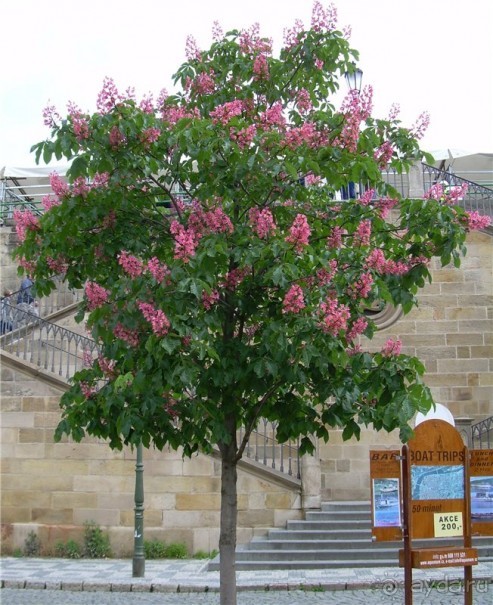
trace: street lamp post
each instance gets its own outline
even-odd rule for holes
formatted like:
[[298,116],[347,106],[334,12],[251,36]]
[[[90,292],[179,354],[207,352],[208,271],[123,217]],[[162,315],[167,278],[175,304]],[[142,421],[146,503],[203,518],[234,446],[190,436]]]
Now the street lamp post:
[[145,571],[144,531],[144,495],[143,474],[142,443],[139,443],[136,448],[136,468],[135,491],[135,498],[134,537],[133,577],[144,577]]
[[344,76],[350,91],[356,91],[359,93],[361,90],[362,79],[363,73],[361,69],[355,66],[349,71],[345,72]]

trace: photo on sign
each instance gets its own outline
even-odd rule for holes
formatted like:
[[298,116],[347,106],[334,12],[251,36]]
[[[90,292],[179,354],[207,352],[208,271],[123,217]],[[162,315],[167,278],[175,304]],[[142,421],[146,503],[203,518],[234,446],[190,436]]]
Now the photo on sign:
[[462,465],[438,465],[436,466],[411,466],[411,491],[413,500],[421,500],[464,499],[464,469]]
[[481,476],[479,477],[472,477],[470,481],[471,491],[471,517],[473,521],[489,521],[493,522],[493,476]]
[[400,499],[399,478],[379,478],[373,480],[373,506],[374,518],[373,523],[374,527],[384,527],[401,526],[401,516]]

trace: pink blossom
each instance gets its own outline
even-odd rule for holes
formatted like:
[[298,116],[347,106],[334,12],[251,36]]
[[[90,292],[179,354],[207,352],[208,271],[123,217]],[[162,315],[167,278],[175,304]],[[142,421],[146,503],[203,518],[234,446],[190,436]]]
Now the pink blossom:
[[83,354],[82,352],[83,358],[83,363],[84,367],[88,368],[92,367],[93,363],[93,359],[91,351],[88,349],[83,349]]
[[147,147],[158,140],[161,133],[159,129],[155,128],[148,128],[143,131],[141,135],[141,139],[145,147]]
[[318,0],[314,2],[312,12],[311,27],[314,31],[319,32],[327,31],[328,32],[335,30],[337,25],[337,10],[334,4],[329,5],[326,11]]
[[418,118],[412,127],[410,131],[411,135],[412,135],[418,140],[422,139],[429,125],[430,121],[430,117],[428,112],[423,112]]
[[120,254],[117,255],[119,265],[123,267],[124,271],[133,278],[135,278],[141,275],[143,271],[144,267],[142,262],[134,256],[130,254],[126,251],[122,250]]
[[143,97],[139,105],[140,109],[145,113],[149,114],[153,114],[154,112],[154,107],[153,98],[152,94],[148,94],[150,95],[148,96]]
[[253,66],[254,80],[267,80],[269,77],[269,67],[268,63],[267,58],[264,54],[259,54],[254,58]]
[[386,219],[389,215],[390,211],[398,204],[398,200],[386,197],[384,197],[375,201],[375,207],[379,210],[381,218]]
[[113,110],[116,106],[118,104],[122,102],[123,98],[117,89],[113,80],[113,79],[106,77],[104,80],[102,89],[98,95],[97,102],[97,109],[100,114],[106,114]]
[[151,304],[143,302],[138,302],[137,306],[141,311],[145,319],[151,324],[152,330],[157,336],[165,336],[168,332],[170,327],[170,323],[167,317],[163,311],[159,309],[157,309]]
[[116,213],[115,211],[112,207],[108,212],[108,214],[103,218],[102,223],[102,227],[105,229],[111,229],[115,226],[116,222]]
[[110,378],[114,377],[115,373],[115,361],[108,359],[101,355],[98,355],[97,362],[102,372],[106,377]]
[[394,148],[390,142],[386,140],[380,147],[375,150],[373,157],[377,161],[379,168],[383,169],[387,166],[390,161],[392,157],[394,152]]
[[217,20],[213,22],[212,35],[214,41],[219,41],[224,37],[224,33],[222,28]]
[[265,239],[274,234],[276,230],[276,225],[272,213],[269,208],[260,209],[256,207],[250,208],[249,215],[250,225],[259,238]]
[[121,132],[117,126],[113,126],[110,132],[109,137],[109,142],[112,148],[116,148],[126,143],[126,139],[125,135]]
[[353,340],[363,333],[366,329],[368,325],[368,321],[363,317],[359,317],[352,325],[350,329],[347,334],[347,337],[349,341]]
[[50,185],[54,193],[61,198],[70,195],[70,189],[68,184],[55,172],[50,174]]
[[183,262],[188,263],[190,258],[194,256],[199,239],[196,232],[192,229],[187,229],[175,219],[170,226],[170,233],[174,236],[175,244],[175,249],[174,258],[183,260]]
[[230,138],[237,143],[241,150],[250,146],[254,140],[257,133],[257,129],[256,125],[252,124],[247,127],[238,130],[234,128],[230,128]]
[[322,302],[320,306],[320,310],[322,317],[319,326],[323,332],[336,337],[341,331],[347,331],[347,323],[350,317],[350,312],[348,307],[343,304],[339,304],[335,298],[329,298],[326,302]]
[[109,295],[108,291],[106,289],[95,282],[87,282],[85,286],[85,294],[88,300],[88,309],[91,311],[102,306],[108,301]]
[[294,245],[297,252],[301,252],[303,248],[309,244],[309,239],[311,232],[307,218],[304,214],[297,214],[290,229],[290,234],[284,240]]
[[96,392],[96,390],[94,386],[85,381],[81,381],[83,382],[80,382],[80,388],[82,393],[86,398],[87,399],[91,398]]
[[305,306],[303,291],[299,285],[295,284],[290,287],[283,300],[283,313],[299,313]]
[[15,209],[13,215],[17,236],[22,243],[26,237],[27,231],[37,231],[39,228],[39,219],[32,211],[28,210],[24,210]]
[[466,212],[466,225],[468,229],[472,230],[476,230],[483,229],[491,225],[491,219],[489,216],[483,215],[476,211]]
[[240,116],[243,111],[243,102],[237,98],[236,100],[219,105],[213,110],[209,114],[215,124],[219,124],[226,125],[233,117]]
[[388,120],[391,121],[395,121],[398,117],[400,113],[400,105],[395,103],[393,103],[389,111]]
[[350,286],[349,291],[350,296],[354,299],[360,298],[364,299],[367,298],[371,291],[374,280],[371,273],[363,273],[357,281]]
[[332,259],[329,263],[328,268],[322,268],[317,271],[317,279],[320,286],[326,286],[330,284],[337,271],[338,265],[338,260]]
[[283,130],[286,124],[286,119],[283,114],[283,108],[281,102],[277,101],[272,106],[268,107],[265,111],[260,114],[260,122],[262,126],[268,129],[274,126],[279,128]]
[[327,239],[327,248],[339,249],[342,245],[342,239],[344,234],[346,234],[346,231],[343,227],[335,226]]
[[157,257],[152,257],[147,263],[147,269],[158,283],[162,283],[171,273],[167,265],[160,262]]
[[239,286],[251,270],[245,267],[240,269],[239,267],[228,272],[223,280],[220,285],[225,288],[229,290],[234,291]]
[[216,290],[212,290],[210,294],[208,293],[204,290],[202,293],[202,303],[204,307],[206,310],[210,310],[218,301],[220,297],[219,292]]
[[44,209],[46,212],[50,210],[52,208],[59,205],[61,203],[58,197],[49,194],[42,197],[42,205]]
[[197,75],[191,84],[191,87],[194,92],[199,95],[205,95],[213,93],[215,89],[214,72],[212,70],[208,73],[203,72]]
[[184,107],[165,106],[162,111],[164,121],[169,123],[172,125],[176,124],[180,120],[184,118],[195,118],[200,117],[200,113],[197,107],[190,110]]
[[372,227],[370,219],[361,221],[356,230],[354,236],[354,243],[357,245],[366,246],[370,244],[371,230]]
[[114,333],[115,337],[126,342],[129,346],[136,347],[139,345],[139,337],[137,329],[131,329],[127,328],[118,322],[114,329]]
[[301,114],[305,114],[309,112],[313,107],[309,93],[306,89],[302,88],[302,89],[298,90],[296,94],[296,103]]
[[191,62],[194,61],[201,61],[201,54],[196,41],[193,36],[189,35],[186,39],[186,43],[185,52],[187,60]]
[[80,196],[85,198],[90,190],[90,188],[85,178],[81,176],[76,178],[72,186],[72,195],[76,196]]
[[260,38],[260,28],[258,23],[254,23],[248,30],[242,30],[239,40],[240,50],[247,55],[253,55],[257,53],[268,54],[269,56],[272,52],[272,40],[269,40]]
[[301,35],[304,29],[304,24],[300,19],[296,19],[293,27],[289,29],[285,28],[283,31],[283,37],[284,47],[287,51],[298,45],[301,40]]
[[71,119],[72,125],[73,130],[77,140],[80,142],[88,138],[89,138],[89,126],[87,117],[83,115],[80,109],[73,103],[68,103],[68,112]]
[[210,232],[215,233],[233,233],[234,229],[233,225],[228,215],[219,207],[218,207],[205,213],[204,212],[204,217],[205,223]]
[[345,121],[340,135],[334,140],[334,144],[347,149],[352,152],[356,152],[358,143],[361,123],[371,116],[373,90],[371,86],[367,86],[360,92],[353,90],[346,96],[341,107],[341,111],[344,115]]
[[320,183],[322,179],[321,178],[321,177],[312,173],[308,173],[305,177],[305,186],[307,187],[316,185]]
[[402,345],[402,342],[399,340],[388,339],[385,344],[381,351],[382,355],[386,357],[396,356],[400,354]]
[[61,122],[61,117],[57,111],[55,106],[48,106],[43,109],[43,123],[47,126],[53,128],[57,127],[57,123]]
[[105,172],[103,173],[96,173],[92,179],[91,188],[107,188],[109,181],[109,177],[110,177],[109,173]]
[[367,189],[360,195],[359,202],[364,206],[368,206],[372,201],[375,190],[373,189]]
[[48,266],[53,273],[57,275],[61,275],[65,273],[68,267],[68,263],[66,258],[62,257],[56,258],[56,259],[49,256],[46,259],[46,261]]

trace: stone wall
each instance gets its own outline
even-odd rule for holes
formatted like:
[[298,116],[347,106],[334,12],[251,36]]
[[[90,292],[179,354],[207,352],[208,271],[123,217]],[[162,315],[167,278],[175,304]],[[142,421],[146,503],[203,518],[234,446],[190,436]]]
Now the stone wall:
[[[40,538],[45,552],[52,552],[56,542],[82,537],[84,522],[92,520],[109,532],[114,553],[120,557],[133,552],[135,471],[136,453],[128,448],[114,453],[106,443],[89,437],[78,443],[65,439],[59,443],[53,443],[54,430],[60,419],[59,403],[61,392],[14,369],[2,366],[1,493],[2,548],[5,553],[22,547],[29,532],[34,530]],[[201,551],[210,552],[218,547],[220,498],[220,461],[212,456],[197,455],[191,459],[184,459],[180,452],[148,450],[144,453],[145,537],[186,544],[190,553]],[[290,518],[301,518],[301,492],[290,481],[266,477],[261,471],[245,466],[239,469],[238,492],[238,540],[242,544],[273,526],[281,526]]]
[[[419,358],[424,362],[426,369],[425,382],[431,389],[435,401],[447,407],[456,418],[469,416],[475,423],[493,415],[493,240],[491,234],[474,232],[467,237],[467,255],[459,268],[450,267],[440,268],[437,261],[431,268],[433,281],[420,291],[418,307],[392,325],[378,332],[370,343],[362,343],[368,350],[379,350],[389,337],[402,340],[402,352]],[[342,443],[341,431],[332,431],[329,443],[320,445],[320,454],[322,478],[322,500],[356,500],[369,498],[369,449],[401,448],[397,432],[389,434],[363,430],[360,442],[353,440]]]

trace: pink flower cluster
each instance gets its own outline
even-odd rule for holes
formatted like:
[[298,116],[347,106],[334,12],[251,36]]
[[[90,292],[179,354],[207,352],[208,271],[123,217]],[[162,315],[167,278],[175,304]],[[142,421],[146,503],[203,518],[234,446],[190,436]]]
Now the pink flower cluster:
[[381,351],[382,355],[386,357],[396,356],[400,354],[402,345],[402,342],[399,340],[388,339],[385,344]]
[[147,263],[147,269],[158,283],[161,283],[169,276],[171,272],[166,264],[161,263],[157,257],[152,257]]
[[240,49],[244,54],[253,56],[258,53],[270,55],[272,52],[272,41],[270,40],[260,38],[260,28],[258,23],[254,23],[248,30],[242,30],[239,40]]
[[52,208],[59,205],[61,203],[58,197],[49,194],[42,197],[42,205],[44,209],[46,212],[50,210]]
[[467,228],[473,230],[483,229],[491,225],[491,217],[484,215],[482,215],[476,211],[466,212]]
[[96,388],[92,385],[85,381],[81,381],[83,382],[80,382],[80,388],[82,393],[85,397],[87,399],[91,398],[95,393],[96,395]]
[[363,299],[367,298],[371,291],[374,280],[372,274],[368,272],[361,274],[360,278],[350,286],[349,296],[354,299],[362,298]]
[[80,142],[88,138],[89,138],[89,126],[87,118],[81,111],[74,103],[68,103],[68,112],[71,119],[73,129],[76,139]]
[[283,108],[281,102],[277,101],[272,106],[268,107],[265,111],[260,113],[260,125],[266,129],[270,129],[272,127],[277,127],[282,130],[285,128],[286,123],[286,119],[283,114]]
[[67,259],[63,257],[53,258],[49,256],[46,259],[46,263],[52,272],[57,275],[62,275],[67,271],[68,265]]
[[410,133],[418,140],[422,139],[429,125],[430,121],[430,116],[428,112],[423,112],[418,118],[415,123],[411,128]]
[[116,338],[122,340],[132,347],[137,347],[139,344],[139,337],[137,329],[131,329],[127,328],[118,322],[114,329],[114,334]]
[[159,129],[155,128],[148,128],[143,131],[140,138],[145,147],[149,147],[150,145],[158,140],[161,133]]
[[298,109],[300,113],[305,114],[311,111],[312,107],[313,107],[309,92],[303,88],[298,90],[296,94],[296,102]]
[[135,278],[141,275],[144,269],[143,263],[138,259],[123,249],[120,254],[117,255],[119,265],[123,267],[124,270],[130,277]]
[[103,86],[97,98],[97,108],[100,114],[107,114],[116,107],[116,105],[123,101],[123,97],[117,89],[113,79],[106,77],[103,82]]
[[72,187],[71,192],[73,196],[80,196],[85,198],[89,192],[91,188],[84,177],[80,176],[75,179]]
[[199,109],[195,107],[191,110],[189,110],[185,107],[165,106],[162,111],[163,121],[167,122],[171,125],[175,125],[180,119],[187,118],[199,118],[200,114]]
[[170,327],[170,323],[167,317],[163,311],[159,309],[157,309],[151,304],[139,301],[137,305],[146,320],[151,324],[152,330],[157,336],[165,336],[168,332]]
[[15,209],[13,215],[17,236],[22,243],[26,237],[27,231],[37,231],[39,228],[39,219],[32,211],[28,210],[23,210]]
[[354,241],[355,245],[368,246],[370,242],[371,233],[372,229],[372,225],[370,220],[362,220],[359,224],[354,234]]
[[196,41],[194,37],[189,34],[186,39],[186,44],[185,51],[186,57],[188,61],[201,61],[201,54]]
[[372,109],[372,101],[373,91],[371,85],[364,88],[361,93],[355,90],[350,91],[342,104],[341,111],[345,116],[345,122],[340,135],[334,140],[334,144],[347,149],[352,152],[356,152],[359,138],[359,131],[361,123],[370,117]]
[[225,125],[234,117],[240,116],[243,111],[243,102],[237,98],[236,100],[219,105],[213,110],[209,114],[215,124],[220,124]]
[[352,325],[350,329],[347,334],[348,341],[352,341],[364,332],[368,325],[368,321],[363,317],[359,317]]
[[199,239],[195,230],[190,228],[186,229],[179,221],[175,220],[170,224],[170,231],[174,238],[175,242],[174,258],[183,260],[183,262],[188,263],[190,258],[194,256]]
[[284,48],[288,51],[299,44],[301,35],[304,30],[304,24],[300,19],[296,19],[293,27],[289,29],[285,28],[283,31],[283,38]]
[[381,218],[386,219],[389,215],[391,210],[398,204],[398,200],[386,197],[384,197],[375,201],[375,207],[379,210]]
[[58,197],[62,198],[70,194],[70,189],[68,184],[55,172],[50,174],[50,185],[53,191]]
[[317,279],[320,286],[326,286],[331,282],[337,271],[338,265],[338,260],[332,259],[329,263],[328,268],[322,268],[317,271]]
[[100,354],[97,359],[97,362],[101,370],[106,377],[110,378],[114,377],[115,373],[115,361],[106,358]]
[[57,123],[60,123],[62,118],[57,111],[55,106],[46,106],[43,110],[43,124],[54,129],[57,125]]
[[113,126],[109,134],[109,141],[110,145],[114,150],[120,146],[125,145],[126,141],[126,137],[120,130],[117,126]]
[[284,239],[289,243],[293,244],[297,252],[301,252],[305,246],[309,245],[309,239],[311,232],[307,218],[304,214],[297,214],[290,229],[289,235]]
[[265,239],[274,234],[276,230],[276,226],[274,218],[271,211],[267,208],[261,209],[254,207],[249,210],[249,216],[250,224],[253,230],[260,239]]
[[377,161],[379,168],[383,169],[386,168],[392,157],[394,152],[394,149],[392,145],[389,141],[385,141],[380,147],[375,150],[373,158]]
[[235,141],[241,149],[247,148],[251,145],[254,140],[257,133],[257,129],[256,125],[252,124],[240,130],[233,128],[230,129],[230,136],[231,140]]
[[85,289],[85,294],[87,298],[88,302],[88,309],[91,311],[95,309],[100,307],[108,301],[109,294],[107,290],[95,282],[86,282]]
[[330,298],[325,302],[321,303],[320,310],[322,317],[319,325],[323,332],[336,337],[341,331],[346,331],[350,314],[349,308],[343,304],[339,304],[335,298]]
[[326,135],[318,130],[313,122],[306,121],[301,127],[291,127],[286,133],[284,143],[288,148],[293,150],[303,145],[305,145],[311,148],[315,148],[326,144],[327,140]]
[[215,89],[214,73],[211,69],[209,73],[202,72],[198,74],[194,79],[189,82],[189,87],[195,94],[200,95],[205,95],[212,94]]
[[467,183],[457,186],[449,186],[449,184],[445,182],[446,183],[437,183],[431,186],[424,196],[425,199],[433,199],[448,204],[455,204],[462,199],[466,194],[468,189],[468,185]]
[[331,234],[327,237],[327,247],[329,248],[336,249],[341,248],[342,244],[342,240],[343,236],[347,233],[345,229],[339,226],[335,226],[332,230]]
[[248,268],[239,268],[239,267],[228,272],[223,280],[220,285],[225,288],[229,290],[233,291],[239,286],[251,270]]
[[285,295],[283,302],[283,313],[299,313],[305,306],[304,296],[302,288],[298,284],[293,284]]
[[337,10],[334,4],[329,5],[326,10],[318,0],[313,3],[311,23],[311,28],[317,32],[324,32],[322,31],[330,32],[336,29],[337,25]]
[[202,293],[202,303],[204,307],[206,310],[210,310],[218,301],[220,297],[220,295],[218,291],[213,289],[209,295],[205,290]]
[[366,264],[367,268],[373,269],[382,274],[402,275],[408,272],[412,266],[413,266],[418,262],[422,262],[422,259],[415,259],[415,262],[394,261],[393,259],[386,259],[382,250],[377,248],[370,253],[366,260]]
[[269,76],[269,67],[267,58],[265,54],[262,53],[257,55],[254,59],[253,66],[254,80],[268,80]]

